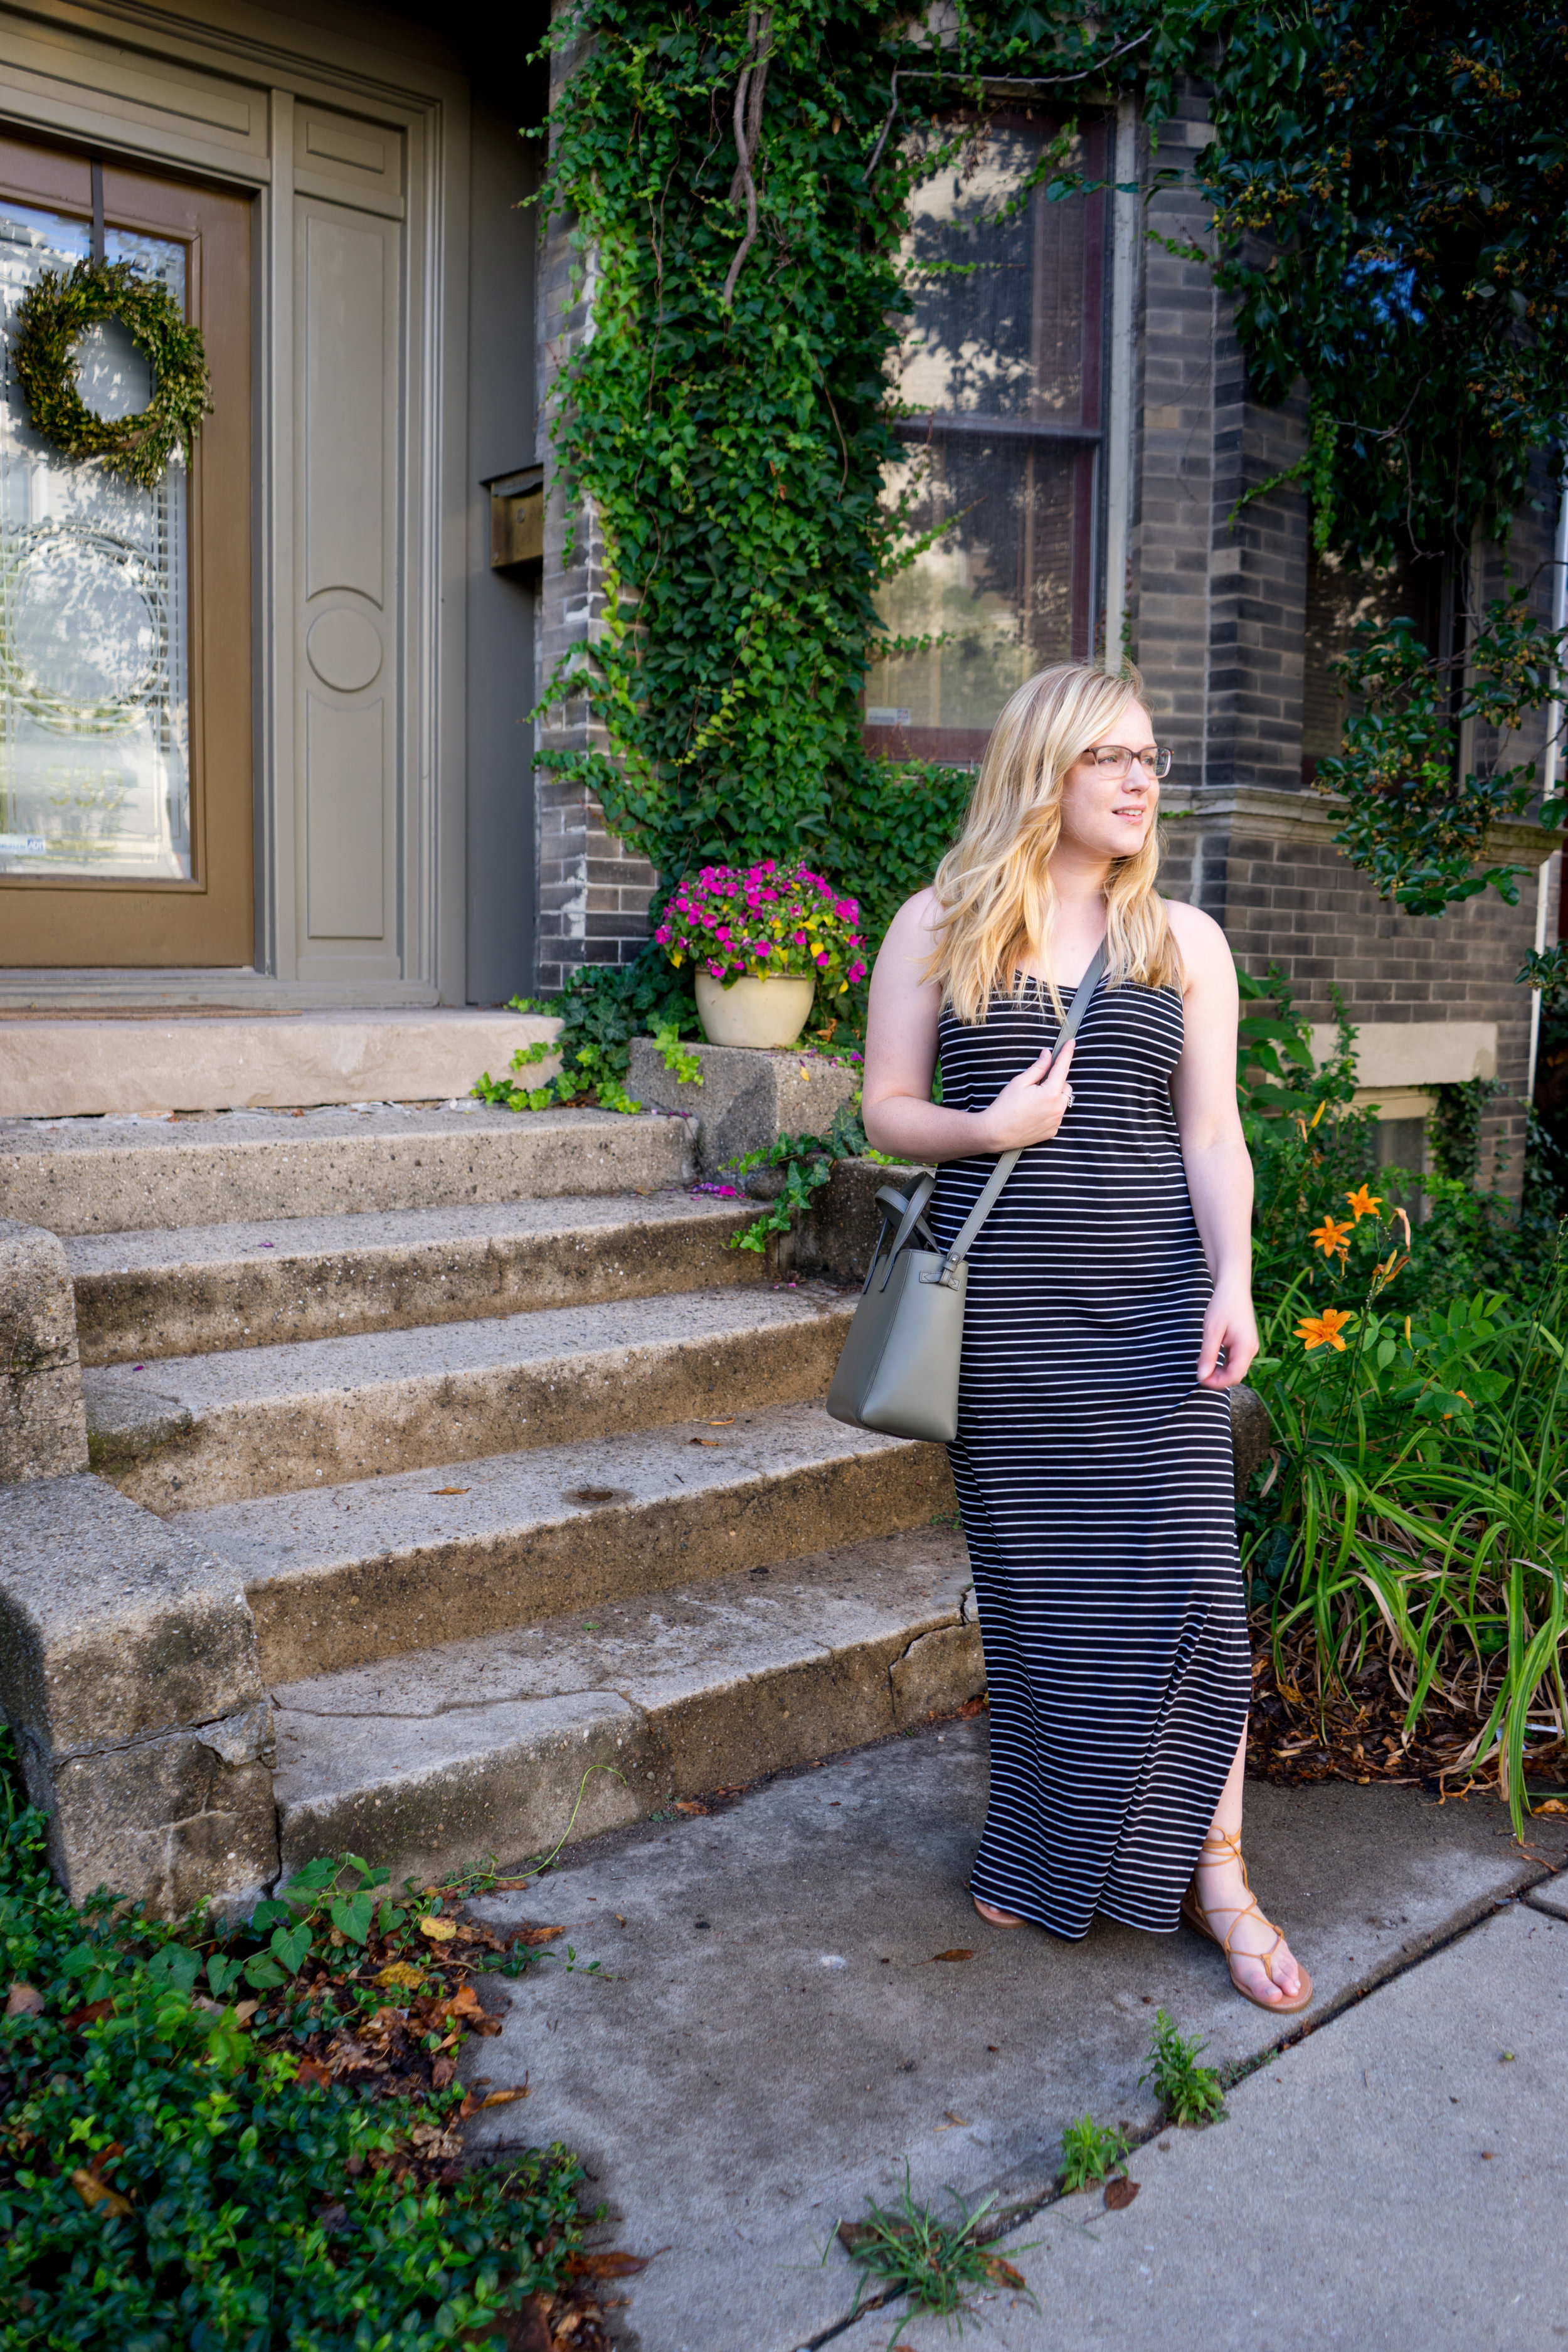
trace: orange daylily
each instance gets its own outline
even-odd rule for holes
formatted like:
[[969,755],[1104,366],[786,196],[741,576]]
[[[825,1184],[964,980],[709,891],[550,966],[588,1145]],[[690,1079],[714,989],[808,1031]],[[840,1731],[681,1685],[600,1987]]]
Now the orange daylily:
[[1365,1215],[1378,1213],[1382,1205],[1381,1196],[1373,1195],[1364,1181],[1355,1192],[1348,1192],[1345,1197],[1357,1223]]
[[1344,1249],[1353,1230],[1352,1224],[1337,1221],[1326,1213],[1322,1224],[1310,1234],[1309,1238],[1322,1249],[1327,1256]]
[[1304,1318],[1297,1328],[1297,1335],[1303,1339],[1307,1352],[1326,1343],[1340,1352],[1344,1352],[1346,1343],[1341,1335],[1342,1329],[1354,1318],[1350,1312],[1333,1307],[1326,1307],[1321,1316]]

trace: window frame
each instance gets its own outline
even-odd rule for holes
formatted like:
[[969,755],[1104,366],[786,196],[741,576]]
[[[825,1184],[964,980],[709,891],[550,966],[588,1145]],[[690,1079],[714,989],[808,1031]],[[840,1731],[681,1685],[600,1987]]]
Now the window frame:
[[[892,429],[901,444],[931,446],[935,440],[973,438],[1078,450],[1073,492],[1071,643],[1073,658],[1090,658],[1103,632],[1110,370],[1109,327],[1111,289],[1110,190],[1106,174],[1115,124],[1103,110],[1081,121],[1082,170],[1100,187],[1081,197],[1063,200],[1085,205],[1080,400],[1079,419],[1069,422],[964,412],[917,411],[895,418]],[[862,743],[873,756],[977,768],[991,730],[862,723]],[[988,121],[998,129],[1042,128],[1047,140],[1064,126],[1059,117],[1017,105],[993,111]],[[974,119],[971,109],[953,109],[938,120],[956,125]]]

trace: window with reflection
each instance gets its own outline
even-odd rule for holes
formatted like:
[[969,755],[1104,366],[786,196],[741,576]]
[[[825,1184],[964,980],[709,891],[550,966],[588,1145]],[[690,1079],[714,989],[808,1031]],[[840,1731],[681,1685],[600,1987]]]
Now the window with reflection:
[[[867,746],[899,756],[976,761],[1002,702],[1025,679],[1051,660],[1089,655],[1093,645],[1101,415],[1105,196],[1051,199],[1026,183],[1058,129],[1037,112],[993,115],[979,139],[926,180],[915,194],[901,266],[915,304],[900,350],[898,394],[914,413],[898,426],[906,455],[889,471],[888,496],[909,499],[910,539],[939,535],[878,593],[878,610],[896,636],[940,641],[874,665],[866,687]],[[1066,160],[1098,179],[1106,133],[1096,124],[1080,133]]]
[[[0,204],[0,875],[70,875],[183,881],[192,877],[189,749],[187,479],[177,461],[151,490],[123,481],[97,461],[69,461],[36,431],[11,361],[10,331],[24,291],[46,269],[63,274],[90,252],[88,223],[7,200]],[[76,344],[76,379],[85,404],[111,419],[141,411],[153,394],[149,363],[118,319],[90,328]],[[186,248],[180,243],[110,227],[104,242],[107,260],[132,262],[184,299]]]

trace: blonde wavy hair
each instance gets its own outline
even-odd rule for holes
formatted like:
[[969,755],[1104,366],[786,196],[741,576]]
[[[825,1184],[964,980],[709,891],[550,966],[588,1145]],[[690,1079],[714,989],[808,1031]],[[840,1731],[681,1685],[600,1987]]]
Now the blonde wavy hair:
[[[1047,863],[1060,835],[1062,788],[1070,767],[1143,695],[1142,678],[1132,667],[1114,676],[1086,663],[1048,667],[1014,692],[992,731],[960,838],[938,867],[933,885],[942,910],[935,927],[937,944],[924,976],[942,982],[944,1001],[966,1024],[984,1024],[991,995],[1003,988],[1016,996],[1027,983],[1016,966],[1031,954],[1047,965],[1057,903]],[[1154,889],[1160,853],[1156,826],[1135,855],[1113,860],[1106,886],[1109,950],[1108,985],[1180,986],[1183,970],[1164,904]],[[1053,973],[1047,986],[1059,1020],[1063,1006]]]

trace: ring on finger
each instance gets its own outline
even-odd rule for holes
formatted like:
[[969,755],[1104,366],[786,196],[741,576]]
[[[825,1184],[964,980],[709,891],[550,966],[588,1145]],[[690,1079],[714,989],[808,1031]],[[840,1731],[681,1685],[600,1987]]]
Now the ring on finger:
[[1068,1082],[1064,1090],[1064,1098],[1066,1106],[1070,1108],[1074,1100],[1074,1090]]

